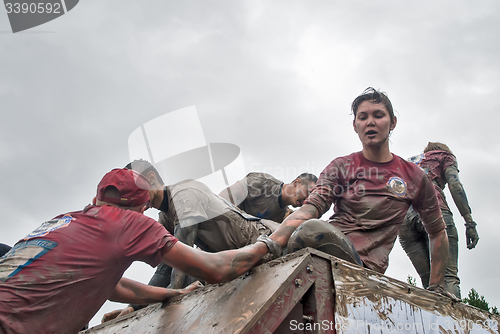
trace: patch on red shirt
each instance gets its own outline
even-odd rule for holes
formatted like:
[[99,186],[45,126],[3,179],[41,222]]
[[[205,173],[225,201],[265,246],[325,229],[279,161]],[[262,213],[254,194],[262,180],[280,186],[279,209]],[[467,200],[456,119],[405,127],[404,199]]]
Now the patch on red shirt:
[[387,183],[391,192],[395,195],[401,197],[405,196],[405,195],[407,191],[407,185],[405,181],[402,178],[398,177],[391,177]]
[[58,219],[54,219],[50,221],[45,222],[35,230],[22,239],[27,240],[38,237],[42,237],[46,235],[50,232],[67,226],[72,222],[70,221],[76,220],[69,214],[67,214],[62,217]]

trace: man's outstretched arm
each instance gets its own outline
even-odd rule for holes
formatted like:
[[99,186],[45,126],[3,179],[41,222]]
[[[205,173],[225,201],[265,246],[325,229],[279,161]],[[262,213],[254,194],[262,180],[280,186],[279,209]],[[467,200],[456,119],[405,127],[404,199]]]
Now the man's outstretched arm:
[[268,252],[268,248],[265,243],[261,242],[235,250],[229,250],[216,253],[209,253],[187,246],[178,241],[172,248],[163,255],[162,262],[189,275],[210,283],[217,283],[230,281],[240,276],[249,270],[259,262]]
[[169,289],[147,285],[138,282],[127,278],[121,278],[114,290],[112,294],[108,299],[115,302],[139,304],[149,304],[163,301],[170,298],[189,292],[197,288],[202,286],[200,282],[197,282],[188,288],[184,289]]
[[[240,276],[249,270],[254,266],[270,251],[264,242],[257,242],[254,244],[243,248],[215,253],[208,253],[191,247],[186,245],[181,242],[177,242],[174,246],[164,253],[162,257],[162,262],[189,275],[210,283],[217,283],[229,281]],[[158,289],[170,291],[167,295],[180,290],[174,290],[145,285],[137,282],[130,284],[129,280],[122,278],[115,290],[113,294],[109,299],[114,301],[138,304],[145,304],[163,300],[170,297],[165,297]],[[131,307],[120,310],[116,310],[105,315],[102,321],[104,322],[134,311]],[[136,290],[153,289],[154,293],[161,293],[154,297],[150,296],[145,298],[144,293]],[[200,284],[202,283],[196,282],[186,288],[185,290],[196,283]]]
[[467,216],[471,216],[471,211],[465,191],[461,182],[460,182],[458,170],[456,166],[452,165],[444,171],[445,180],[448,184],[449,189],[453,199],[460,213],[464,218],[467,222],[467,218],[473,219]]
[[[198,280],[183,289],[169,289],[142,284],[136,281],[122,277],[115,288],[112,294],[108,299],[111,301],[144,305],[163,301],[170,298],[190,292],[198,288],[203,286]],[[113,311],[105,314],[102,319],[103,323],[118,317],[129,313],[133,311],[133,307],[128,307],[126,308]]]
[[460,213],[464,219],[466,223],[466,243],[468,249],[473,249],[477,245],[479,238],[478,233],[476,227],[476,223],[472,217],[471,212],[465,191],[461,182],[458,175],[458,170],[456,166],[452,165],[445,170],[445,179],[448,184],[449,189],[453,199]]

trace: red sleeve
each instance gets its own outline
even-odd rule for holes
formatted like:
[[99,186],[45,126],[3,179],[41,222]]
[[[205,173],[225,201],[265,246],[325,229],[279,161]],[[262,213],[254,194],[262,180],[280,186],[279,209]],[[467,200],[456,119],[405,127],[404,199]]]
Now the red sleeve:
[[321,173],[315,186],[312,190],[308,198],[304,202],[304,204],[309,204],[315,206],[319,213],[320,218],[328,210],[337,198],[336,194],[342,194],[343,192],[341,185],[341,181],[339,181],[339,175],[341,175],[339,165],[339,158],[332,161]]
[[421,180],[419,182],[419,189],[417,197],[412,204],[416,211],[420,214],[425,228],[428,234],[432,234],[445,229],[445,225],[438,202],[435,189],[432,182],[428,178],[420,169],[418,174]]
[[442,170],[444,171],[449,167],[453,165],[455,165],[458,171],[458,167],[456,159],[454,155],[446,152],[443,156],[441,166],[442,164]]
[[169,251],[178,240],[167,231],[163,226],[153,219],[136,212],[128,211],[132,214],[126,220],[119,241],[125,251],[125,256],[133,259],[133,261],[140,261],[145,262],[154,267],[160,263],[162,255]]

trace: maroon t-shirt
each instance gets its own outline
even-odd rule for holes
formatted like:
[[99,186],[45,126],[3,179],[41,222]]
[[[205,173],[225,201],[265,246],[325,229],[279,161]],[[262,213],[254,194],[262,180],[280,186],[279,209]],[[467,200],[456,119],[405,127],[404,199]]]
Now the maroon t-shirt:
[[169,234],[158,222],[139,213],[110,206],[89,206],[84,210],[61,215],[45,223],[16,244],[0,261],[0,333],[75,333],[83,328],[108,298],[125,271],[133,261],[143,261],[154,267],[160,263],[162,254],[171,249],[177,239]]
[[388,256],[393,246],[401,224],[410,205],[414,207],[421,215],[426,229],[429,233],[435,233],[445,228],[436,197],[434,187],[423,171],[415,165],[395,155],[391,161],[384,163],[377,163],[367,160],[360,151],[334,160],[323,170],[316,185],[305,203],[313,205],[318,209],[320,216],[324,214],[334,202],[334,212],[329,222],[339,228],[352,242],[366,266],[383,274],[388,266]]
[[445,151],[428,151],[428,152],[411,157],[407,160],[414,163],[421,168],[422,168],[429,178],[434,184],[440,208],[447,211],[451,212],[446,200],[443,190],[446,185],[446,180],[443,172],[450,166],[454,166],[458,169],[456,158],[453,154]]

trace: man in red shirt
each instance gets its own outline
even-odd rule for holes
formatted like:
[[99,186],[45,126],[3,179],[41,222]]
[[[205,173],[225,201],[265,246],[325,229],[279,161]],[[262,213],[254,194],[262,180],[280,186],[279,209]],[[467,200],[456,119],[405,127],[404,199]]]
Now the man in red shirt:
[[[433,183],[440,208],[446,225],[446,229],[449,242],[449,254],[445,276],[445,289],[461,299],[460,282],[458,275],[458,235],[451,211],[447,203],[443,190],[447,183],[454,202],[465,221],[466,244],[468,249],[473,249],[477,244],[479,238],[464,189],[458,175],[458,166],[456,158],[446,144],[436,142],[429,142],[423,153],[407,159],[424,170],[428,177]],[[424,288],[429,285],[430,271],[430,260],[428,234],[423,227],[421,217],[410,207],[399,234],[400,243],[412,262],[420,277]]]
[[123,274],[133,261],[143,261],[155,267],[161,262],[211,283],[228,281],[237,277],[249,270],[268,252],[268,246],[273,244],[267,239],[242,249],[210,254],[199,251],[180,243],[156,221],[142,214],[149,205],[149,181],[139,173],[126,169],[115,169],[104,176],[97,188],[97,195],[92,204],[83,210],[60,215],[42,225],[17,243],[0,261],[0,333],[75,333],[84,327],[107,299],[119,302],[143,304],[157,302],[193,289],[180,291],[151,287],[123,278]]

